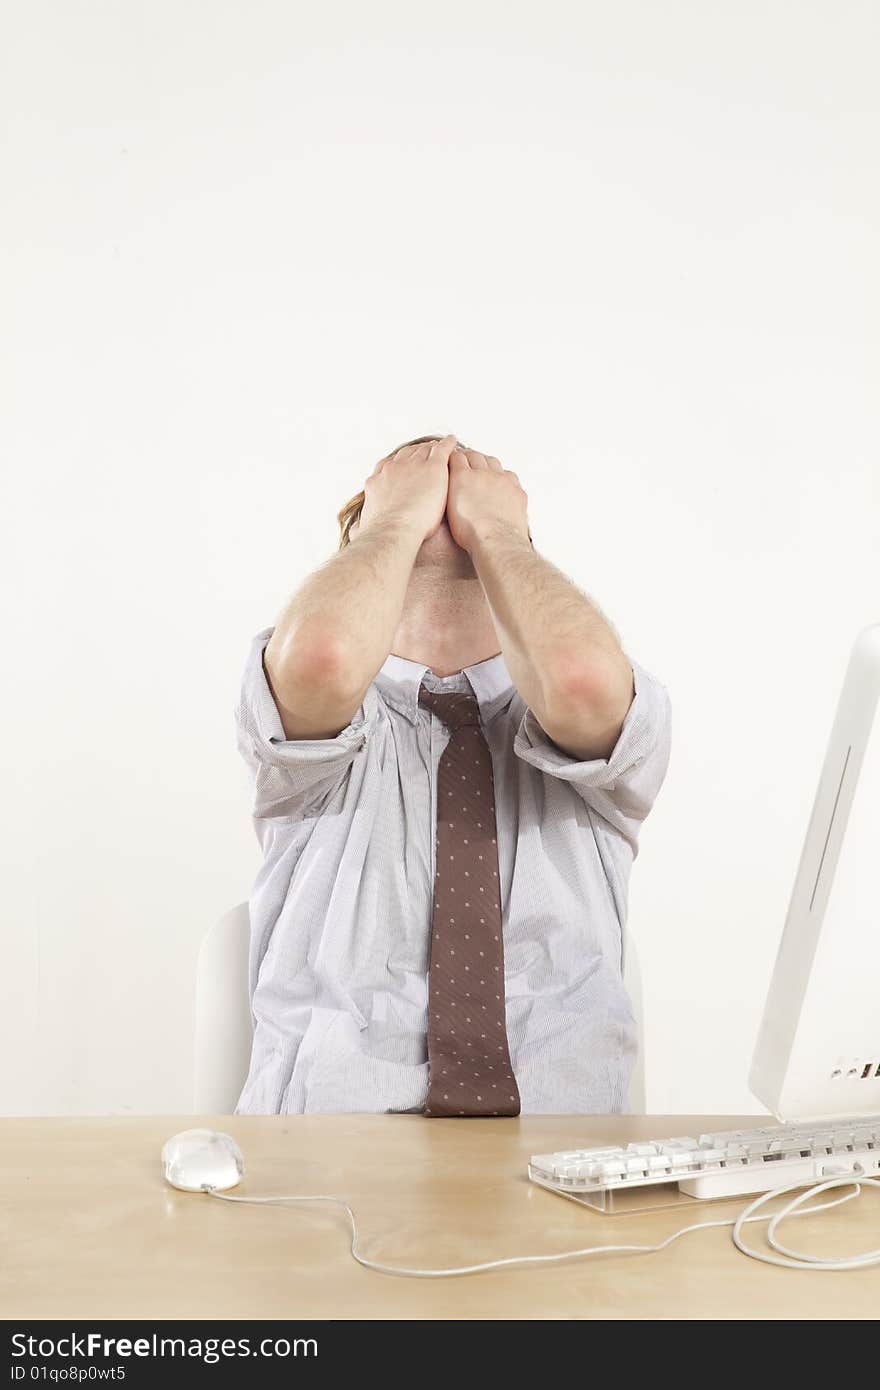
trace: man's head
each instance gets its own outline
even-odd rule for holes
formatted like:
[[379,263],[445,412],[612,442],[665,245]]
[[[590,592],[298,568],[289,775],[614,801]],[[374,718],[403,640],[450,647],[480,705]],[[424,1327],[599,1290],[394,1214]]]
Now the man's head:
[[[344,549],[349,543],[353,528],[356,533],[365,499],[365,493],[361,491],[347,502],[337,515],[340,531],[339,550]],[[392,449],[386,457],[391,457],[402,449],[408,446],[442,440],[445,436],[439,435],[430,435],[408,440]],[[449,531],[445,519],[440,531]],[[458,440],[460,447],[465,448],[469,447]],[[452,542],[450,534],[448,541]]]
[[[498,653],[501,647],[489,605],[469,552],[455,542],[445,514],[438,528],[420,545],[408,581],[405,601],[390,651],[417,662],[426,662],[437,675],[445,676]],[[357,535],[366,498],[363,491],[349,500],[336,516],[340,527],[339,551],[344,550]],[[429,435],[406,441],[382,457],[389,459],[408,447],[442,441],[446,435]],[[467,451],[469,447],[457,439],[460,448]]]

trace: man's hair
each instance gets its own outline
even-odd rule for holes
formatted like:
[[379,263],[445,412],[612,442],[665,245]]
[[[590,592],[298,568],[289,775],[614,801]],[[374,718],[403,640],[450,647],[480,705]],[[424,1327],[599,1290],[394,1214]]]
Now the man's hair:
[[[350,543],[350,532],[353,525],[359,521],[365,500],[365,492],[361,491],[347,502],[337,514],[337,518],[340,528],[339,550],[343,549]],[[413,445],[441,440],[446,436],[438,435],[429,435],[406,441],[390,451],[385,457],[390,458],[401,449]],[[468,448],[459,441],[460,447]]]

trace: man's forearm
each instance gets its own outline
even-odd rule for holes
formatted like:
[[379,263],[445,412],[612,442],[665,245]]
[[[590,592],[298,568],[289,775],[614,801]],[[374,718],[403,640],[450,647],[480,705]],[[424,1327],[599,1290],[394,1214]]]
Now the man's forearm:
[[534,710],[545,730],[561,729],[580,718],[580,711],[595,707],[601,721],[604,710],[626,709],[632,693],[631,668],[616,634],[601,613],[560,570],[544,557],[517,531],[499,528],[476,544],[470,556],[484,589],[512,680],[527,705]]
[[280,615],[266,650],[267,658],[282,661],[286,653],[306,650],[316,666],[334,673],[338,684],[344,689],[358,691],[367,685],[388,655],[401,615],[410,577],[422,539],[410,526],[377,521],[305,579]]

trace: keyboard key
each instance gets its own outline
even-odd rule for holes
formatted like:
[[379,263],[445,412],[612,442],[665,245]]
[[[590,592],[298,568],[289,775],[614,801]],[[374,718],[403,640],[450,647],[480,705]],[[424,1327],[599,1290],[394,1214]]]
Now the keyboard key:
[[612,1178],[622,1176],[626,1171],[626,1166],[624,1162],[620,1160],[610,1160],[610,1159],[598,1164],[590,1176],[600,1178]]
[[649,1171],[654,1171],[669,1170],[672,1165],[670,1156],[661,1154],[657,1154],[646,1157]]

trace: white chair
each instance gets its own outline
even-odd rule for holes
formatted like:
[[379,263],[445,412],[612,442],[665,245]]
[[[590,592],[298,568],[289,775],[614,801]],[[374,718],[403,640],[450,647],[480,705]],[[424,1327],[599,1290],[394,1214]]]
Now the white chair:
[[639,958],[632,933],[626,927],[624,931],[623,950],[623,975],[625,987],[629,995],[635,1019],[638,1049],[631,1078],[629,1091],[630,1113],[643,1115],[646,1110],[646,1101],[644,1013],[642,978]]
[[[209,929],[202,943],[197,966],[194,1113],[200,1115],[231,1115],[248,1075],[253,1035],[248,970],[250,931],[248,902],[237,904]],[[642,1011],[642,981],[632,935],[626,931],[624,945],[624,980],[632,1002],[638,1033],[638,1055],[630,1087],[631,1113],[645,1113],[645,1080]]]
[[211,925],[202,942],[197,962],[195,1048],[194,1113],[201,1115],[231,1115],[248,1076],[253,1035],[248,969],[250,934],[249,904],[244,900]]

